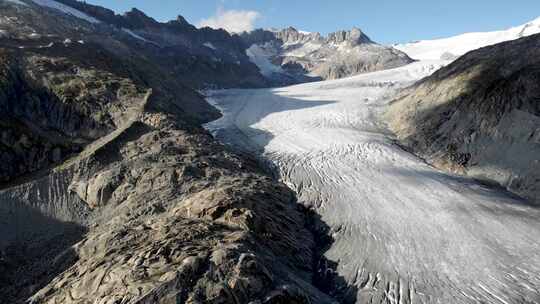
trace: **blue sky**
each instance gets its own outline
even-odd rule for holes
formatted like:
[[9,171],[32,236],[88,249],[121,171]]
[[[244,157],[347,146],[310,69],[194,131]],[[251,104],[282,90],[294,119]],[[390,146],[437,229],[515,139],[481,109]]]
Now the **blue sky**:
[[239,23],[232,25],[238,28],[252,27],[261,28],[293,26],[301,30],[320,32],[324,34],[340,29],[348,29],[356,25],[376,41],[387,44],[450,36],[464,32],[498,30],[525,23],[540,16],[540,0],[430,0],[377,0],[222,0],[87,0],[87,2],[107,7],[121,13],[135,6],[160,21],[167,21],[180,14],[193,24],[199,24],[206,19],[202,24]]

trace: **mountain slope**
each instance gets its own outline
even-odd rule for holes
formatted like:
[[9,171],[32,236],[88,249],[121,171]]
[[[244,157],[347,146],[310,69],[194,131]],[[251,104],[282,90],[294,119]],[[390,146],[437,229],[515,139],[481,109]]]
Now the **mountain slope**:
[[145,55],[139,44],[145,42],[80,9],[65,7],[54,1],[0,1],[0,161],[0,303],[223,303],[261,301],[273,303],[335,303],[330,297],[314,286],[319,275],[313,269],[321,260],[315,229],[325,230],[324,224],[297,205],[293,192],[266,175],[253,159],[233,154],[215,141],[199,124],[220,116],[200,95],[177,79],[175,74]]
[[[23,0],[25,4],[19,6],[16,2],[2,0],[0,4],[6,15],[19,15],[17,19],[4,19],[0,24],[0,29],[6,35],[25,37],[44,38],[61,37],[75,42],[79,41],[96,43],[120,57],[140,56],[170,73],[186,85],[197,88],[214,87],[258,87],[267,86],[266,81],[255,65],[251,63],[245,52],[246,48],[239,36],[230,34],[223,30],[215,30],[208,28],[198,29],[188,23],[180,16],[175,20],[164,23],[158,22],[136,9],[121,15],[116,15],[113,11],[74,0]],[[65,23],[55,24],[54,18],[61,18]],[[39,14],[34,14],[37,8],[43,9]]]
[[[315,33],[301,33],[292,28],[275,32],[260,30],[242,34],[242,37],[219,30],[207,28],[197,29],[180,16],[175,20],[164,23],[158,22],[135,8],[123,15],[117,15],[111,10],[75,0],[24,0],[16,2],[4,0],[10,10],[15,6],[23,13],[31,7],[39,6],[47,9],[47,14],[52,14],[64,18],[77,19],[86,24],[76,32],[74,28],[57,29],[57,25],[45,23],[38,25],[36,21],[33,28],[25,34],[32,35],[35,31],[42,33],[51,30],[47,35],[69,36],[72,41],[88,41],[96,43],[119,56],[142,56],[172,74],[186,85],[196,88],[260,87],[274,86],[285,83],[295,83],[323,79],[335,79],[360,73],[397,67],[412,62],[405,54],[392,48],[376,44],[358,29],[332,33],[325,37]],[[15,32],[19,24],[10,28],[9,32]],[[85,28],[91,28],[91,32],[80,31]],[[16,22],[10,19],[6,24]]]
[[448,38],[432,40],[424,40],[410,43],[393,45],[395,48],[404,52],[414,59],[419,60],[454,59],[470,51],[483,47],[503,42],[517,39],[534,34],[540,33],[540,17],[523,25],[511,28],[507,30],[490,32],[468,33]]
[[480,49],[469,53],[410,88],[393,105],[388,114],[390,125],[401,140],[415,151],[426,157],[429,161],[440,167],[486,180],[494,181],[516,193],[539,203],[540,195],[540,136],[540,71],[540,35],[532,36]]
[[249,57],[259,68],[264,75],[278,83],[293,83],[325,79],[337,79],[362,73],[398,67],[413,62],[408,56],[401,52],[390,47],[386,47],[375,43],[359,29],[355,28],[349,31],[341,31],[330,34],[326,37],[322,37],[319,33],[300,32],[291,27],[280,31],[274,31],[258,30],[241,35],[246,45],[250,45],[247,51]]

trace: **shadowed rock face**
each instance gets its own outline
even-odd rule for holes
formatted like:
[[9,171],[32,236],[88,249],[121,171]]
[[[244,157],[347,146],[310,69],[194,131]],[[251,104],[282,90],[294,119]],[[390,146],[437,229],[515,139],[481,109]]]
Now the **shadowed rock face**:
[[[0,165],[0,297],[0,303],[141,303],[332,303],[332,299],[315,287],[319,246],[310,227],[326,231],[323,223],[309,217],[288,188],[266,176],[254,160],[231,153],[215,141],[200,125],[220,115],[201,96],[178,80],[175,74],[148,58],[117,32],[102,24],[95,25],[60,12],[38,7],[28,1],[28,7],[2,1],[0,14],[16,18],[0,25],[8,34],[0,39],[0,157],[5,158]],[[111,36],[103,36],[104,30],[111,30]]]
[[18,54],[3,48],[1,54],[2,84],[0,102],[0,114],[3,118],[0,145],[1,165],[0,180],[6,182],[21,175],[31,173],[59,162],[73,153],[80,152],[83,146],[111,132],[124,122],[144,98],[145,92],[129,79],[117,76],[99,68],[91,68],[62,57],[53,57],[37,52]]
[[436,166],[500,184],[508,189],[533,201],[539,202],[540,192],[540,98],[540,35],[533,36],[480,49],[469,53],[405,91],[402,96],[395,101],[387,115],[391,127],[405,144],[425,157]]

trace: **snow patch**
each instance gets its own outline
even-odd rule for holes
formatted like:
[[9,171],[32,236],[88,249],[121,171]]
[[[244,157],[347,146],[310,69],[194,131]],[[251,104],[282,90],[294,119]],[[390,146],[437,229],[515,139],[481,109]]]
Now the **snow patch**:
[[155,46],[159,47],[161,46],[157,43],[153,41],[147,39],[126,28],[122,28],[122,31],[126,33],[132,37],[136,39],[144,42],[147,43],[151,44]]
[[285,50],[283,54],[284,56],[289,57],[297,57],[301,58],[306,56],[322,48],[323,46],[321,43],[311,42],[312,41],[304,43],[286,44],[283,46]]
[[135,33],[131,30],[126,28],[122,28],[122,32],[123,31],[131,36],[136,39],[146,42],[150,42],[150,41],[139,35]]
[[35,3],[41,6],[52,8],[60,11],[64,13],[95,24],[101,22],[95,18],[88,15],[78,10],[71,7],[55,1],[51,0],[31,0]]
[[284,73],[283,69],[279,66],[272,64],[269,58],[273,55],[272,54],[259,46],[255,44],[246,50],[246,53],[252,63],[253,63],[258,67],[260,71],[264,76],[268,77],[275,73]]
[[208,48],[213,49],[211,50],[216,50],[216,47],[210,42],[205,42],[203,45]]
[[17,0],[4,0],[4,1],[13,3],[19,5],[23,6],[27,6],[27,4],[21,1]]
[[43,49],[41,48],[50,48],[54,46],[54,44],[55,43],[51,42],[50,43],[46,45],[42,45],[37,48]]
[[42,36],[40,34],[36,33],[32,33],[28,35],[28,38],[33,39],[41,39]]

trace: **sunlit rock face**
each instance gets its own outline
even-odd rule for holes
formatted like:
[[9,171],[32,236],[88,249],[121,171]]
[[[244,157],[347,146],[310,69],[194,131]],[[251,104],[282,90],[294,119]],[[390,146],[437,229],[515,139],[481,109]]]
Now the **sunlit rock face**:
[[374,42],[357,27],[349,31],[340,31],[332,33],[325,37],[318,33],[312,33],[299,31],[294,28],[290,27],[279,31],[258,30],[241,35],[247,45],[251,45],[247,52],[250,58],[259,68],[262,74],[279,84],[295,83],[325,79],[336,79],[363,73],[398,67],[413,62],[407,55],[390,47],[383,46]]

